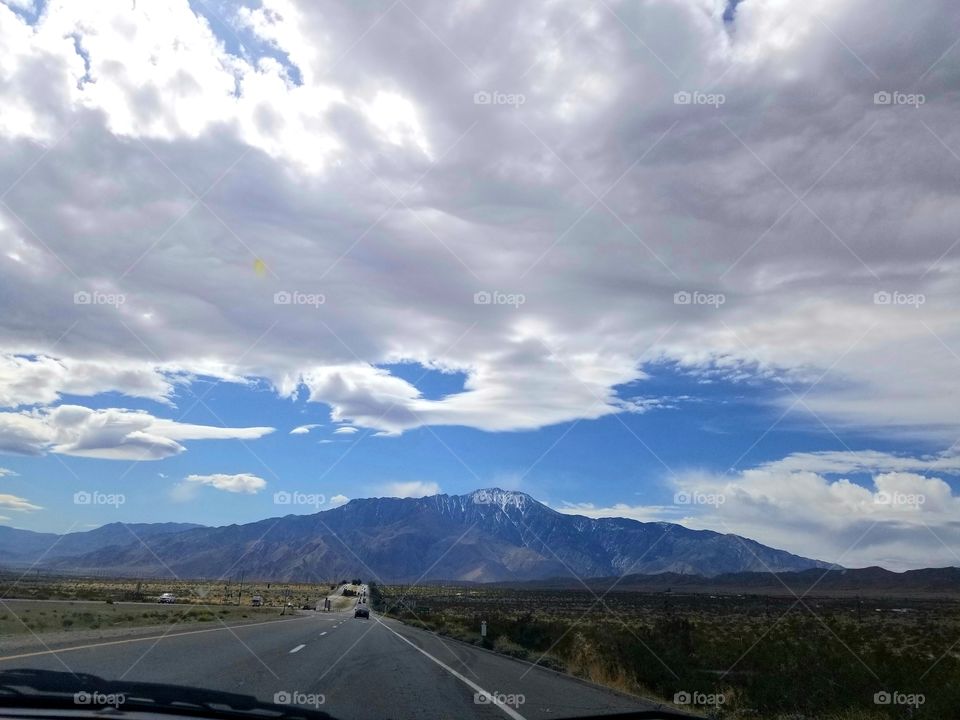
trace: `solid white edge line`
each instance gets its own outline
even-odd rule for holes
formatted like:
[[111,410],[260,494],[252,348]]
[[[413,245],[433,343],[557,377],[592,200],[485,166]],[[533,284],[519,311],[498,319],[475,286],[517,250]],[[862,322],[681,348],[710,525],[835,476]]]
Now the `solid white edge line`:
[[184,636],[228,630],[240,629],[276,623],[280,623],[306,619],[306,617],[296,617],[289,620],[274,620],[252,623],[241,624],[175,633],[169,633],[88,644],[9,655],[0,657],[0,662],[46,655],[55,655],[66,652],[155,640],[160,641]]
[[457,671],[407,639],[388,626],[377,617],[374,617],[376,621],[397,637],[428,658],[467,685],[477,693],[487,698],[490,704],[499,708],[514,720],[526,720],[523,716],[513,709],[506,705],[497,701],[497,698],[491,693],[478,685]]
[[298,652],[307,646],[305,644],[301,644],[289,651],[289,654],[293,654]]

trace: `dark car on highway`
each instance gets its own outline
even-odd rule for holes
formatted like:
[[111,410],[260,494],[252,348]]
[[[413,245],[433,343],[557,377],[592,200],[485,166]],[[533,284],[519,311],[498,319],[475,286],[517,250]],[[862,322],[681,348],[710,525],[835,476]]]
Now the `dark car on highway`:
[[358,618],[362,617],[363,618],[369,619],[369,608],[357,606],[355,609],[355,613],[354,617]]

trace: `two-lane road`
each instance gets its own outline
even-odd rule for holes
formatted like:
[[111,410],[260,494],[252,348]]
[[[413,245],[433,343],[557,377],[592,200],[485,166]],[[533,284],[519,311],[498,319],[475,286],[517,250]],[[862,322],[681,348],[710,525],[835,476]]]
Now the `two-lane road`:
[[[353,618],[353,608],[342,612],[314,613],[295,618],[247,625],[176,628],[164,636],[131,637],[0,656],[0,671],[23,668],[89,673],[110,680],[140,681],[204,688],[251,695],[269,703],[285,695],[305,703],[323,700],[320,709],[344,720],[379,718],[558,718],[634,710],[653,710],[657,706],[428,633],[372,613],[369,620]],[[492,694],[503,700],[522,700],[513,705],[484,702]]]

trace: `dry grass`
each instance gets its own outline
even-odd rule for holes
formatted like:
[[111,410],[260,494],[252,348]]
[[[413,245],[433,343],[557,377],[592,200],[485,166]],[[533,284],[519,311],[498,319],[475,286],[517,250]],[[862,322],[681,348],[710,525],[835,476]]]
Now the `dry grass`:
[[202,607],[187,605],[145,605],[82,601],[66,601],[44,602],[17,600],[4,600],[4,607],[0,612],[0,638],[35,633],[64,632],[178,624],[203,623],[221,620],[225,622],[238,622],[246,620],[270,619],[278,616],[278,610],[241,607]]
[[286,583],[251,581],[240,583],[238,579],[220,580],[139,579],[75,578],[5,574],[0,577],[0,597],[26,599],[155,602],[162,593],[169,592],[176,594],[178,603],[213,606],[249,605],[253,596],[262,596],[266,607],[282,607],[288,601],[296,607],[315,602],[333,593],[339,584],[336,580],[326,583]]
[[[960,701],[960,631],[960,604],[954,599],[920,597],[859,600],[855,597],[816,597],[792,608],[794,598],[780,596],[613,592],[599,605],[589,592],[441,586],[410,587],[392,586],[376,589],[376,600],[389,612],[404,621],[519,658],[567,672],[615,689],[669,703],[679,691],[723,696],[723,704],[690,708],[726,720],[890,720],[897,718],[939,720],[954,716]],[[925,702],[917,708],[874,704],[874,694],[882,690],[924,694]],[[480,620],[487,621],[487,637],[480,638]]]

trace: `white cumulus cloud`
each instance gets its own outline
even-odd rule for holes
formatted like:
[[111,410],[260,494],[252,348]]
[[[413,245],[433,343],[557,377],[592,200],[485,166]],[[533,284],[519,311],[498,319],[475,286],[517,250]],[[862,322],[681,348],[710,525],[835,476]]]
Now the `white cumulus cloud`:
[[[262,438],[271,427],[221,428],[180,422],[120,407],[92,410],[71,399],[113,392],[168,407],[199,378],[265,385],[282,398],[305,398],[328,408],[338,436],[362,429],[389,436],[424,426],[461,426],[489,432],[516,432],[628,412],[662,413],[675,402],[641,391],[657,367],[674,367],[705,382],[766,383],[783,390],[768,401],[821,431],[917,440],[926,453],[798,453],[738,473],[682,475],[670,490],[722,493],[723,505],[572,507],[565,510],[671,519],[751,535],[764,542],[847,564],[956,564],[956,454],[939,452],[959,436],[960,248],[956,245],[960,54],[955,45],[960,5],[948,0],[833,0],[742,2],[733,25],[723,22],[723,0],[610,1],[608,11],[588,12],[575,0],[541,3],[416,1],[415,8],[267,0],[230,18],[244,38],[242,50],[185,0],[48,0],[37,18],[0,3],[0,191],[0,452],[143,460],[176,456],[193,440]],[[398,362],[462,380],[440,397],[389,368]],[[923,95],[915,107],[875,100],[897,90]],[[435,483],[418,482],[388,488],[394,495],[436,492]],[[877,499],[923,495],[923,505],[877,503]],[[724,98],[714,105],[682,101],[704,91]]]
[[255,439],[274,431],[267,427],[229,428],[183,423],[156,417],[146,412],[112,408],[95,410],[75,405],[61,405],[56,407],[12,412],[0,412],[0,452],[28,455],[42,455],[48,452],[94,458],[128,460],[157,460],[181,453],[186,449],[182,441],[214,439]]
[[436,482],[428,481],[398,481],[384,484],[379,488],[379,492],[388,497],[415,498],[438,494],[441,492],[440,487]]
[[219,490],[235,493],[256,494],[266,487],[266,481],[258,476],[249,473],[227,474],[218,473],[206,475],[190,474],[183,480],[188,483],[211,486]]
[[21,497],[10,494],[0,494],[0,507],[9,510],[26,511],[42,510],[41,506],[36,505]]
[[292,429],[289,434],[294,435],[301,435],[308,434],[311,430],[321,426],[318,424],[309,424],[305,425],[298,426]]
[[[948,0],[886,2],[881,14],[866,0],[741,3],[732,28],[723,22],[721,1],[673,0],[593,15],[586,24],[575,1],[540,7],[494,1],[454,13],[424,0],[418,16],[444,17],[443,44],[400,6],[381,17],[362,4],[300,5],[279,0],[240,10],[234,21],[254,41],[238,54],[186,0],[121,3],[51,0],[33,25],[14,8],[1,5],[0,174],[18,180],[0,209],[0,280],[18,311],[0,316],[0,402],[7,407],[57,403],[61,397],[108,391],[169,402],[173,386],[204,373],[233,381],[265,378],[282,396],[301,392],[329,406],[334,420],[392,435],[423,425],[457,425],[506,432],[667,406],[660,398],[621,398],[618,388],[645,380],[649,361],[675,361],[692,372],[724,372],[729,379],[829,377],[811,388],[802,405],[837,428],[850,426],[951,441],[960,429],[952,401],[960,389],[954,354],[960,265],[952,248],[958,212],[949,200],[960,134],[956,127],[958,62],[949,28],[958,11]],[[462,389],[434,399],[382,367],[399,360],[465,376]],[[927,99],[920,109],[876,104],[874,93],[915,86]],[[676,103],[675,92],[708,87],[726,99],[717,108]],[[722,305],[675,304],[675,292],[722,293]],[[515,107],[474,102],[474,94],[496,90],[525,100]],[[923,298],[923,303],[874,302],[875,293]],[[634,47],[654,26],[653,57]],[[55,143],[54,162],[36,156],[37,143]],[[124,301],[76,303],[76,292]],[[911,36],[910,44],[882,42],[888,36]],[[188,212],[205,191],[202,212]]]
[[[844,451],[824,453],[797,453],[757,467],[730,473],[684,472],[670,479],[673,503],[662,505],[628,505],[595,506],[590,503],[565,503],[558,511],[595,517],[625,517],[643,521],[674,521],[690,527],[737,534],[801,555],[853,567],[877,565],[896,570],[934,566],[960,565],[960,497],[937,472],[955,475],[960,471],[953,456],[915,458],[876,451]],[[869,477],[858,484],[844,475],[861,472]]]

